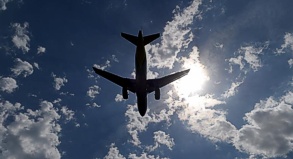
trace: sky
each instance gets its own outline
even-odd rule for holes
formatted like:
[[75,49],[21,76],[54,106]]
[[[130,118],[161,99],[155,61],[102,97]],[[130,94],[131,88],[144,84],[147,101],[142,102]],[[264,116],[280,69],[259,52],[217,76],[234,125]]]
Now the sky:
[[[147,159],[207,158],[230,159],[293,158],[293,31],[292,11],[293,1],[287,0],[280,1],[270,0],[223,0],[219,1],[209,0],[163,0],[159,1],[151,0],[98,0],[52,0],[48,1],[30,0],[0,0],[0,159],[60,159],[97,159]],[[147,54],[147,79],[157,78],[186,69],[191,69],[188,75],[179,80],[161,88],[161,100],[154,100],[154,93],[148,94],[148,110],[144,117],[140,117],[136,103],[136,95],[129,92],[129,100],[122,99],[122,88],[95,74],[92,69],[93,66],[116,74],[123,77],[134,78],[135,46],[121,37],[121,32],[137,35],[139,30],[143,30],[144,36],[160,32],[162,36],[145,47]]]

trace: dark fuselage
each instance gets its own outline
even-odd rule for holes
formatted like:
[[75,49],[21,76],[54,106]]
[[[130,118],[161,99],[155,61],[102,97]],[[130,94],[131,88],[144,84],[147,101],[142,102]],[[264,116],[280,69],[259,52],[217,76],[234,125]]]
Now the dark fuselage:
[[136,86],[137,102],[139,113],[143,116],[145,115],[147,108],[147,88],[146,86],[147,82],[147,77],[146,79],[147,73],[147,61],[143,38],[141,33],[140,31],[138,37],[139,41],[136,48],[135,61],[136,79]]
[[138,110],[141,116],[145,116],[147,109],[147,94],[155,91],[155,99],[158,100],[160,99],[160,89],[166,85],[188,74],[189,70],[190,69],[186,70],[165,76],[160,78],[152,79],[147,79],[147,61],[146,54],[144,46],[148,44],[161,36],[159,33],[146,36],[142,36],[142,31],[139,31],[138,36],[136,36],[124,33],[121,33],[121,36],[130,42],[136,45],[135,62],[136,78],[134,79],[125,78],[118,76],[114,74],[98,68],[94,67],[93,66],[93,70],[99,75],[105,78],[122,87],[122,93],[123,99],[128,99],[128,91],[136,93]]

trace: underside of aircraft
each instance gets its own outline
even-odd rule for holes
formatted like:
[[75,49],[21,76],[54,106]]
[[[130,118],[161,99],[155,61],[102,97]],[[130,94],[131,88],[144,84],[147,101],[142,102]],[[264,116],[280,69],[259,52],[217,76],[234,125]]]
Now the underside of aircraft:
[[153,79],[147,79],[147,61],[146,54],[144,46],[148,44],[159,37],[161,37],[159,33],[146,36],[142,36],[142,31],[139,31],[138,36],[136,36],[124,33],[120,35],[129,41],[136,46],[135,62],[136,78],[134,79],[124,78],[106,71],[93,67],[93,70],[99,75],[105,78],[122,87],[122,95],[124,99],[128,99],[128,91],[135,93],[137,97],[137,104],[140,115],[143,116],[145,115],[147,108],[147,94],[152,93],[150,92],[155,92],[155,99],[158,100],[160,99],[160,88],[161,88],[170,83],[188,74],[189,69],[169,75],[164,77]]

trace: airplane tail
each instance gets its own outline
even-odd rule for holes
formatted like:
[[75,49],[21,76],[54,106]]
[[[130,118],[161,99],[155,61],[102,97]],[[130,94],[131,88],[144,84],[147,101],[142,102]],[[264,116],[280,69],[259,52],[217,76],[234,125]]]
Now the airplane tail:
[[[139,42],[140,38],[136,36],[124,33],[121,33],[121,36],[126,39],[132,43],[137,46]],[[160,37],[160,34],[158,33],[156,34],[154,34],[142,37],[143,39],[143,44],[146,45],[148,44],[159,37]]]

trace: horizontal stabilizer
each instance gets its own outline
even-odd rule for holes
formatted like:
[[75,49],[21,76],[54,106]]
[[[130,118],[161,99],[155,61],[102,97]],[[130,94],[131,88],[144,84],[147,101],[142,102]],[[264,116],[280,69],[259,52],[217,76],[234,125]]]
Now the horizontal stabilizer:
[[121,36],[129,41],[135,45],[137,45],[138,41],[138,37],[128,34],[124,33],[121,33]]
[[159,37],[160,37],[160,33],[155,34],[149,35],[144,37],[144,45],[146,45],[153,41]]
[[159,37],[160,37],[160,33],[150,35],[146,36],[143,37],[142,34],[141,30],[139,33],[139,36],[136,36],[124,33],[121,33],[121,36],[132,43],[137,46],[139,44],[147,45],[148,44],[153,41]]

